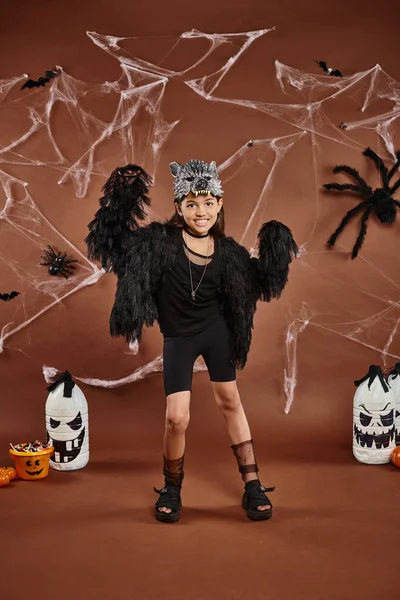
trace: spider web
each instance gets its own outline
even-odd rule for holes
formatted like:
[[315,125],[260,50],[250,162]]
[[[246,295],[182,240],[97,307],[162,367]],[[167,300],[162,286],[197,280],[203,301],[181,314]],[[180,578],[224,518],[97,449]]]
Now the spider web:
[[[59,75],[41,93],[13,94],[23,77],[0,82],[0,113],[4,126],[0,151],[1,167],[20,174],[35,166],[49,175],[54,195],[61,194],[57,191],[72,184],[77,198],[89,197],[94,183],[103,182],[117,163],[137,162],[157,178],[161,150],[172,137],[181,115],[167,122],[163,111],[169,95],[181,94],[185,86],[210,108],[222,104],[233,106],[235,118],[262,117],[274,135],[244,141],[218,166],[227,198],[247,197],[247,202],[235,202],[235,218],[228,232],[255,253],[256,233],[263,222],[274,218],[290,225],[300,246],[300,256],[291,267],[291,281],[281,301],[270,304],[267,320],[284,312],[284,333],[273,353],[279,357],[286,412],[290,411],[298,381],[298,364],[303,342],[311,334],[328,334],[356,347],[370,348],[385,367],[400,359],[395,342],[400,322],[398,268],[395,260],[398,225],[382,226],[371,216],[367,237],[356,261],[347,258],[360,228],[357,220],[346,228],[331,252],[324,244],[347,210],[360,200],[349,194],[327,194],[322,191],[322,183],[350,181],[343,175],[334,176],[331,169],[337,164],[353,165],[373,188],[382,185],[376,170],[361,153],[368,145],[391,167],[400,144],[398,121],[400,110],[400,85],[379,66],[341,78],[309,73],[275,62],[276,86],[266,100],[252,97],[250,79],[238,76],[247,57],[266,44],[264,36],[275,28],[230,34],[208,34],[193,30],[182,34],[178,39],[157,38],[157,50],[152,39],[109,36],[93,32],[86,33],[97,46],[118,61],[122,72],[119,81],[90,84],[74,79],[58,66]],[[0,255],[3,265],[2,286],[16,288],[16,283],[30,287],[20,311],[10,301],[1,312],[4,325],[0,343],[72,293],[98,280],[103,273],[90,263],[42,214],[29,193],[24,177],[16,178],[3,170],[0,177],[7,201],[0,215]],[[50,278],[38,265],[38,251],[49,242],[80,260],[79,270],[67,280]],[[113,387],[132,382],[162,369],[160,356],[126,377],[113,381],[76,377],[90,385]],[[74,140],[74,156],[65,150],[59,132],[67,127]],[[19,115],[19,131],[6,125],[16,110]],[[47,381],[56,376],[56,368],[43,367]],[[188,58],[187,45],[196,48],[197,59]],[[290,219],[302,205],[302,219]],[[172,86],[172,79],[185,84],[178,89]],[[153,210],[150,218],[162,217]],[[266,349],[265,361],[273,358]],[[198,362],[196,369],[205,370]]]

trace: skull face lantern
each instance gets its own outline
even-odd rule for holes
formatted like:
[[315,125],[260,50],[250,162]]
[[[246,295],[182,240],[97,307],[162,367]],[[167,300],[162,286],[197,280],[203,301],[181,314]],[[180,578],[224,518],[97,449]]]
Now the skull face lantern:
[[395,438],[394,416],[395,404],[394,395],[387,383],[379,366],[371,365],[368,374],[361,379],[354,382],[358,388],[354,396],[353,411],[353,454],[358,461],[368,464],[384,464],[390,461],[392,451],[395,446]]
[[57,470],[74,470],[82,468],[87,465],[89,458],[88,406],[85,396],[78,386],[72,380],[70,373],[66,370],[55,383],[48,387],[49,393],[46,404],[46,421],[47,439],[55,449],[50,462],[50,467]]
[[398,362],[390,372],[388,377],[388,381],[390,386],[393,391],[395,398],[395,442],[396,446],[400,446],[400,362]]

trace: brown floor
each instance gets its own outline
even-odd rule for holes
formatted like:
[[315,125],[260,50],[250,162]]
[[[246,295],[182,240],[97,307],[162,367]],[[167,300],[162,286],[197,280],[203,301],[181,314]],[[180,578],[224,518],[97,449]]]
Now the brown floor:
[[[399,98],[398,27],[400,9],[394,1],[378,6],[340,0],[328,6],[311,2],[204,2],[193,5],[183,2],[112,3],[108,1],[70,3],[9,3],[0,9],[2,65],[0,79],[7,80],[25,73],[35,78],[45,69],[61,64],[74,89],[90,90],[81,100],[84,109],[106,121],[116,102],[95,84],[119,80],[119,62],[92,43],[86,32],[141,38],[120,43],[129,54],[178,71],[186,68],[207,49],[204,40],[184,40],[168,55],[180,33],[194,29],[210,33],[234,33],[277,27],[250,45],[215,91],[215,98],[253,100],[268,103],[255,109],[205,99],[176,79],[168,81],[161,112],[168,123],[181,119],[160,151],[153,197],[154,216],[165,217],[171,212],[172,200],[168,162],[198,157],[223,163],[250,140],[290,136],[293,143],[275,166],[271,144],[258,143],[221,172],[226,183],[227,232],[251,248],[261,221],[276,218],[288,223],[305,252],[292,267],[290,282],[282,300],[259,308],[248,366],[237,380],[252,430],[263,484],[273,486],[274,519],[263,523],[250,523],[240,505],[242,486],[223,420],[214,404],[206,373],[196,373],[187,446],[182,518],[177,525],[158,524],[153,517],[154,486],[160,486],[164,404],[161,372],[129,385],[107,389],[80,384],[89,402],[91,461],[83,471],[55,473],[35,484],[18,480],[0,490],[0,599],[23,600],[26,596],[106,600],[158,599],[369,600],[396,596],[400,519],[399,470],[391,465],[367,466],[355,462],[351,450],[353,381],[365,374],[372,363],[386,367],[400,358],[398,319],[399,262],[397,256],[399,222],[386,229],[371,218],[362,254],[355,262],[347,259],[358,232],[357,223],[349,227],[334,252],[326,255],[324,242],[355,199],[330,197],[320,192],[320,184],[335,180],[331,169],[342,162],[356,166],[370,182],[377,175],[360,154],[366,144],[387,157],[382,140],[369,125],[341,133],[337,124],[361,121],[393,109],[393,101],[374,96],[365,113],[360,110],[371,80],[361,78],[337,97],[329,99],[310,118],[306,103],[333,94],[333,81],[325,80],[323,88],[281,91],[275,77],[275,60],[305,73],[321,74],[314,59],[324,60],[347,76],[380,66],[393,80],[377,73],[371,89],[378,95],[387,90]],[[69,297],[5,340],[0,359],[0,463],[8,462],[8,444],[44,436],[44,408],[47,392],[41,369],[45,364],[80,378],[121,379],[161,353],[161,337],[157,328],[146,331],[138,355],[129,354],[123,341],[108,337],[108,317],[115,290],[115,278],[108,276]],[[77,199],[72,180],[56,185],[68,165],[83,153],[87,139],[62,102],[56,104],[51,118],[52,132],[67,162],[57,165],[44,128],[2,157],[0,180],[4,187],[11,176],[27,182],[29,194],[44,216],[82,253],[87,225],[97,208],[100,186],[122,154],[115,137],[98,150],[86,197]],[[0,305],[0,329],[11,321],[17,327],[48,305],[50,296],[39,291],[43,271],[37,265],[38,248],[61,240],[42,219],[38,225],[41,242],[24,240],[3,220],[0,224],[0,292],[20,289],[20,298]],[[26,106],[39,107],[49,89],[20,94],[17,86],[0,106],[0,145],[5,146],[28,130]],[[297,348],[297,385],[290,411],[286,415],[283,382],[286,330],[296,318],[302,319]],[[203,77],[220,69],[243,42],[223,46],[185,80]],[[153,167],[146,145],[146,113],[136,122],[135,159]],[[13,181],[11,224],[20,214],[23,188]],[[251,228],[246,225],[271,168],[273,174]],[[400,146],[400,130],[395,120],[389,131],[396,148]],[[65,284],[73,286],[91,273],[89,265]],[[26,270],[13,271],[12,258]],[[1,191],[0,210],[6,203]]]

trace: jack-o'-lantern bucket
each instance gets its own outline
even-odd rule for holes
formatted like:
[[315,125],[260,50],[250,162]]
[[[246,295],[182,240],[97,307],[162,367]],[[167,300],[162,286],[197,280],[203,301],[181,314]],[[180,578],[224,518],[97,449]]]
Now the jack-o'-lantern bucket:
[[[18,477],[23,480],[32,481],[38,480],[47,477],[49,470],[49,460],[54,451],[54,447],[50,447],[39,451],[34,452],[24,451],[17,451],[13,449],[9,449],[9,454],[14,461],[17,474]],[[20,444],[19,447],[22,448],[28,444]]]

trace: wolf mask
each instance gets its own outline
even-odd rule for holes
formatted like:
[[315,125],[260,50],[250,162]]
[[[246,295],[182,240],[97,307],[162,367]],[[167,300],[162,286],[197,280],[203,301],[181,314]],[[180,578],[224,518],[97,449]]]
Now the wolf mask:
[[218,199],[222,197],[223,192],[218,175],[215,161],[209,163],[199,160],[191,160],[183,165],[176,162],[170,163],[170,169],[172,174],[175,179],[174,184],[174,192],[176,200],[182,200],[191,192],[195,195],[202,194],[206,195],[209,193]]

